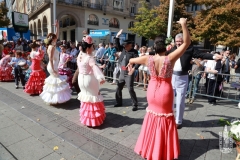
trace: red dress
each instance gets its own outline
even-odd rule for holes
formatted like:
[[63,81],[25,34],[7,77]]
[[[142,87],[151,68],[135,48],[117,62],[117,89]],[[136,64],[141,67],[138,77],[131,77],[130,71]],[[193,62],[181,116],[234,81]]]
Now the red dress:
[[10,81],[14,80],[14,77],[12,73],[12,66],[8,64],[11,60],[11,59],[10,55],[6,55],[5,57],[1,59],[0,64],[0,81]]
[[173,104],[173,91],[171,81],[172,73],[173,69],[170,62],[166,56],[161,69],[159,75],[157,75],[153,59],[153,56],[149,56],[149,60],[148,67],[150,71],[151,78],[147,92],[147,96],[148,106],[146,110],[147,112],[144,118],[143,125],[134,150],[144,158],[147,158],[147,160],[170,160],[177,159],[180,153],[180,149],[179,142],[178,133],[172,108]]
[[44,82],[46,77],[46,75],[42,68],[41,67],[41,61],[43,58],[44,54],[42,51],[42,53],[34,51],[33,50],[30,54],[30,56],[32,59],[32,63],[31,67],[32,71],[26,85],[25,86],[25,90],[23,91],[31,95],[36,94],[41,94],[43,89]]

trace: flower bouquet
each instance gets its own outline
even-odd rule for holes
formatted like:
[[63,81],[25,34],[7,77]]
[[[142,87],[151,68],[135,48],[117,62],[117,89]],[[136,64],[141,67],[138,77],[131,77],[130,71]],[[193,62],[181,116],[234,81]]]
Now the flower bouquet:
[[229,137],[233,137],[232,138],[235,142],[236,144],[236,148],[239,155],[240,153],[240,120],[236,119],[238,120],[234,120],[230,122],[226,120],[222,119],[220,119],[219,122],[220,125],[226,125],[230,126]]

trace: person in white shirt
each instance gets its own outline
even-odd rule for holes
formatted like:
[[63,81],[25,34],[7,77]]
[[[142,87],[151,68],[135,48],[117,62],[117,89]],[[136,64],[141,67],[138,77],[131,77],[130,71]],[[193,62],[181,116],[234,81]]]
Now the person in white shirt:
[[20,40],[18,40],[16,45],[15,46],[14,50],[16,50],[23,51],[23,47]]
[[96,59],[97,63],[103,64],[103,60],[102,62],[101,59],[104,54],[106,50],[101,42],[100,44],[99,42],[99,47],[95,55],[95,57],[97,60]]

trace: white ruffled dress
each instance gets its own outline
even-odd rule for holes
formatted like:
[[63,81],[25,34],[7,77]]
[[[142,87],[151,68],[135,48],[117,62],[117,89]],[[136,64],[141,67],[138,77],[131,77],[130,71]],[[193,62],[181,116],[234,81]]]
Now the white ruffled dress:
[[92,126],[90,127],[98,126],[102,124],[106,116],[105,112],[105,108],[102,95],[100,95],[99,89],[100,81],[105,79],[103,74],[102,72],[95,63],[95,61],[93,57],[85,53],[81,52],[78,57],[77,63],[79,68],[78,83],[81,90],[81,91],[78,96],[78,98],[81,102],[80,109],[80,119],[81,123],[87,126]]
[[[43,91],[40,95],[44,102],[50,104],[57,104],[64,103],[71,99],[71,94],[72,90],[70,89],[69,84],[65,81],[67,81],[67,76],[65,75],[54,75],[54,73],[50,65],[48,62],[47,69],[50,74],[51,75],[47,78],[45,80],[43,88]],[[54,70],[58,72],[59,54],[59,53],[55,48],[55,54],[54,52],[53,60]]]

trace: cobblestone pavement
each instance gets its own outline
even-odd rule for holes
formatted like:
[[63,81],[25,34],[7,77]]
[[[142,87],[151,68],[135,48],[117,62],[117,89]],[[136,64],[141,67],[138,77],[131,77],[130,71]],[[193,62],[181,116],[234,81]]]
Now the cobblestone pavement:
[[[24,93],[22,89],[15,89],[13,82],[0,82],[0,160],[12,160],[16,159],[23,160],[36,160],[40,159],[47,160],[73,159],[80,160],[93,160],[97,159],[106,160],[137,160],[143,159],[134,153],[133,149],[139,134],[145,111],[147,105],[146,100],[146,92],[142,88],[134,87],[139,101],[139,110],[134,113],[131,109],[131,101],[126,87],[123,92],[123,107],[112,107],[115,103],[115,86],[107,83],[102,86],[101,93],[104,97],[104,101],[106,106],[106,119],[101,127],[91,128],[82,125],[79,121],[79,101],[76,99],[77,95],[73,92],[72,98],[69,102],[55,106],[50,106],[44,103],[39,96],[30,96]],[[207,100],[200,97],[192,105],[187,105],[185,110],[183,126],[179,131],[181,150],[180,160],[216,160],[230,160],[236,158],[236,149],[233,148],[232,153],[224,154],[219,151],[219,142],[218,133],[224,129],[216,123],[221,118],[225,118],[230,120],[234,118],[239,118],[239,110],[235,102],[219,101],[218,105],[214,106],[210,106],[207,102]]]

